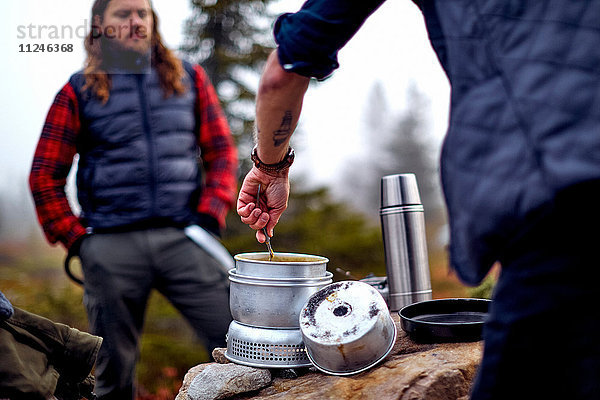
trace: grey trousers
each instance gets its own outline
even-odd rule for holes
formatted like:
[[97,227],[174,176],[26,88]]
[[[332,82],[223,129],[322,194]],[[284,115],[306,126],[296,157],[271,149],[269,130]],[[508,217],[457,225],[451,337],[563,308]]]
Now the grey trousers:
[[92,333],[102,337],[104,341],[99,353],[96,368],[96,392],[100,399],[134,399],[134,372],[138,354],[138,344],[143,325],[147,301],[153,288],[157,289],[180,311],[206,345],[209,352],[215,347],[224,347],[227,330],[232,319],[229,308],[229,294],[226,275],[214,259],[187,237],[181,228],[159,228],[121,233],[107,233],[91,235],[82,242],[80,253],[85,283],[84,301]]

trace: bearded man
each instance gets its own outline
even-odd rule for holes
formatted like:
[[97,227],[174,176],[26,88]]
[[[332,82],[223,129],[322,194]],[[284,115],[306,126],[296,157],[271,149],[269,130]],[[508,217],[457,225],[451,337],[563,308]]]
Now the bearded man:
[[[92,333],[104,338],[96,369],[97,393],[100,399],[132,399],[134,395],[134,372],[147,301],[153,288],[164,294],[191,324],[208,349],[224,345],[226,331],[231,320],[226,274],[218,261],[186,236],[184,228],[197,224],[217,236],[224,226],[225,216],[235,197],[237,156],[228,125],[221,109],[214,89],[202,68],[179,60],[162,42],[158,29],[158,18],[148,0],[96,0],[92,9],[92,26],[85,43],[87,55],[84,69],[74,74],[59,92],[50,108],[34,157],[30,178],[30,184],[39,220],[50,243],[62,243],[69,253],[80,255],[84,277],[84,301]],[[82,212],[78,216],[72,211],[65,194],[66,178],[78,153],[77,197]],[[198,153],[203,164],[199,168]]]

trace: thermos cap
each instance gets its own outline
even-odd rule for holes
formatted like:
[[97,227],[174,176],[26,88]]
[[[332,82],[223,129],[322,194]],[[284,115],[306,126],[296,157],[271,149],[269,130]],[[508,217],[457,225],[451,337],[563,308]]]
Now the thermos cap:
[[421,201],[415,175],[411,173],[403,174],[388,175],[381,178],[381,208],[409,205],[420,205]]

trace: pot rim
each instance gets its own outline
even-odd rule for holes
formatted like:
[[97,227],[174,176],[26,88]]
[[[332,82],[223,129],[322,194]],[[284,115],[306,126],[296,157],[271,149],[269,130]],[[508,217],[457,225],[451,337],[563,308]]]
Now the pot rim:
[[303,333],[303,338],[306,349],[306,353],[308,358],[311,362],[313,366],[322,372],[333,375],[340,376],[345,376],[357,374],[365,371],[371,368],[379,363],[385,359],[389,355],[393,348],[396,342],[397,334],[397,329],[396,325],[392,319],[393,333],[392,337],[394,338],[390,343],[388,348],[383,355],[374,361],[365,366],[359,368],[355,370],[347,371],[341,371],[331,370],[321,366],[315,362],[311,353],[310,344],[307,345],[307,340],[305,335]]
[[442,322],[430,321],[423,321],[415,318],[421,316],[421,310],[425,307],[432,308],[440,313],[447,310],[436,310],[436,306],[443,308],[444,306],[456,308],[463,308],[467,311],[473,311],[467,308],[470,307],[476,309],[480,308],[483,310],[483,306],[489,307],[493,300],[482,298],[456,298],[446,298],[421,301],[407,305],[402,308],[397,312],[402,322],[406,321],[424,326],[429,326],[433,327],[438,326],[481,326],[485,323],[483,321],[461,322],[452,322],[446,321]]
[[229,281],[235,283],[256,286],[290,287],[314,286],[331,284],[333,274],[327,270],[325,275],[321,277],[311,278],[279,278],[257,277],[251,277],[234,273],[235,269],[229,271]]
[[275,256],[305,258],[311,258],[311,260],[301,261],[302,260],[294,261],[286,261],[282,262],[257,259],[253,257],[262,257],[269,256],[269,252],[248,252],[236,254],[233,258],[237,261],[249,262],[258,264],[277,265],[307,265],[328,263],[330,260],[327,258],[322,256],[299,253],[279,252],[274,252]]

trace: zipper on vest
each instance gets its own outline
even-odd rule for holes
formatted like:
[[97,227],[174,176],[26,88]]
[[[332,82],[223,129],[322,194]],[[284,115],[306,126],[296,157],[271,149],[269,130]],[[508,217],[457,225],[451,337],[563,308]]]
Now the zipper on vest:
[[159,215],[157,208],[157,173],[156,169],[158,165],[158,161],[156,157],[155,145],[149,119],[150,112],[150,108],[148,100],[148,94],[145,86],[144,77],[150,77],[150,75],[151,74],[136,74],[142,114],[143,126],[148,148],[148,160],[150,179],[150,189],[151,215],[148,217],[155,217]]

